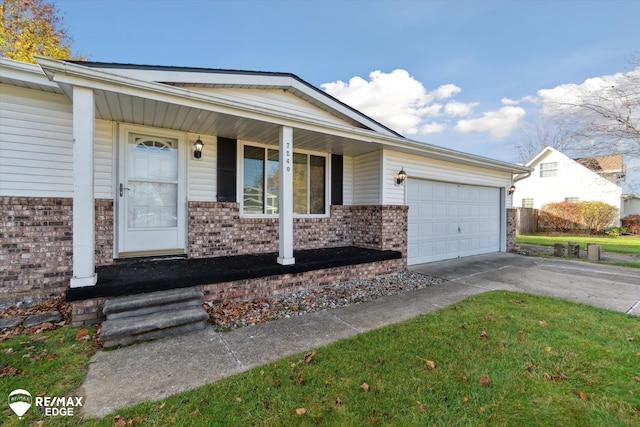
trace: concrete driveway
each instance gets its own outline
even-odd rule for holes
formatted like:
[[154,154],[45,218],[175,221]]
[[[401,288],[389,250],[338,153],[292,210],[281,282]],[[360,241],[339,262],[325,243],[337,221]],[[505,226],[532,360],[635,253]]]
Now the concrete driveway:
[[632,268],[589,263],[584,261],[572,261],[562,259],[531,257],[506,253],[489,254],[410,266],[410,270],[441,278],[480,290],[512,290],[556,297],[622,312],[640,315],[640,270]]

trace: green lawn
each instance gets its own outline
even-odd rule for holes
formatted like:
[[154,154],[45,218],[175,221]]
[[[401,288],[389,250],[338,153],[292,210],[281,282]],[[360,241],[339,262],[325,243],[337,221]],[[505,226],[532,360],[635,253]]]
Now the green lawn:
[[29,422],[20,421],[10,408],[6,398],[14,389],[23,389],[29,391],[33,397],[40,396],[65,396],[80,386],[86,374],[89,359],[99,347],[90,339],[85,339],[81,337],[91,337],[96,327],[88,328],[79,333],[81,329],[66,326],[52,331],[46,331],[39,333],[25,333],[0,342],[0,367],[2,368],[0,382],[0,393],[2,400],[0,415],[3,425],[33,425],[38,418],[33,406],[24,418]]
[[601,245],[604,251],[640,255],[640,236],[622,236],[616,237],[602,236],[574,235],[551,233],[540,233],[529,235],[516,235],[516,243],[521,244],[527,244],[547,246],[552,246],[556,243],[562,243],[566,244],[569,241],[578,242],[582,247],[586,247],[586,243],[595,243]]
[[[123,425],[168,426],[249,425],[266,426],[327,425],[331,426],[392,425],[404,426],[549,425],[579,426],[590,425],[625,426],[640,424],[640,318],[578,304],[520,293],[497,291],[478,295],[435,312],[319,348],[305,361],[302,353],[161,401],[144,403],[125,409],[99,420],[47,419],[44,425]],[[13,378],[14,384],[34,383],[33,373],[29,371]],[[0,349],[19,345],[22,337],[0,343]],[[25,425],[32,425],[41,418],[29,411]],[[86,361],[68,361],[84,370]],[[13,415],[9,424],[22,426]],[[38,390],[50,392],[43,384]]]

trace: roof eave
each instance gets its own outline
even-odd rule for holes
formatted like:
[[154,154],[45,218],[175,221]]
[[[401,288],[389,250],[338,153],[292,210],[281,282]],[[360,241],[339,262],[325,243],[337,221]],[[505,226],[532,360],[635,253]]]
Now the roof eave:
[[234,102],[218,96],[196,92],[160,83],[138,80],[86,67],[68,62],[39,57],[37,61],[51,81],[64,85],[79,85],[96,89],[116,91],[134,96],[139,96],[206,109],[214,106],[220,110],[245,117],[271,121],[277,124],[286,125],[329,134],[350,139],[378,144],[382,146],[461,164],[480,167],[510,173],[528,173],[531,168],[428,144],[423,142],[410,140],[400,136],[384,134],[372,130],[343,125],[282,112],[277,112],[245,102]]
[[368,128],[380,132],[399,137],[403,136],[375,120],[307,82],[293,73],[200,68],[151,65],[124,64],[82,61],[65,61],[73,64],[95,69],[112,70],[119,70],[119,74],[138,79],[141,73],[148,77],[140,80],[170,83],[187,84],[208,84],[226,86],[254,86],[288,88],[292,88],[312,99],[317,103],[325,105],[331,109]]
[[48,79],[43,73],[43,71],[39,65],[0,57],[0,66],[3,70],[1,78],[18,80],[51,89],[58,89],[58,85]]

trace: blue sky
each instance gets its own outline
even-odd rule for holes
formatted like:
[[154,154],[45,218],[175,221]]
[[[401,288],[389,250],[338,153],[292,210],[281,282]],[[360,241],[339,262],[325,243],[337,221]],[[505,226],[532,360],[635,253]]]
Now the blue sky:
[[[412,139],[508,161],[517,161],[512,141],[520,128],[540,114],[540,103],[530,102],[542,90],[569,84],[581,85],[586,79],[627,72],[640,65],[632,59],[640,57],[640,1],[418,1],[370,1],[358,0],[328,1],[122,0],[54,0],[74,41],[74,50],[96,61],[291,72],[340,98]],[[385,100],[372,109],[372,100]]]

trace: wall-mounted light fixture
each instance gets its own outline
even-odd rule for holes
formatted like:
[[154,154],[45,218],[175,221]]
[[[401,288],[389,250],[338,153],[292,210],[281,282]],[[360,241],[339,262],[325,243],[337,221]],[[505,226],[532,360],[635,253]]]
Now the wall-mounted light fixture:
[[407,175],[403,168],[395,175],[397,185],[401,185],[407,178]]
[[204,145],[204,144],[200,138],[199,136],[198,138],[194,144],[194,158],[199,159],[202,157],[202,153]]
[[511,195],[515,192],[516,188],[515,185],[512,184],[509,188],[508,190],[508,194]]

